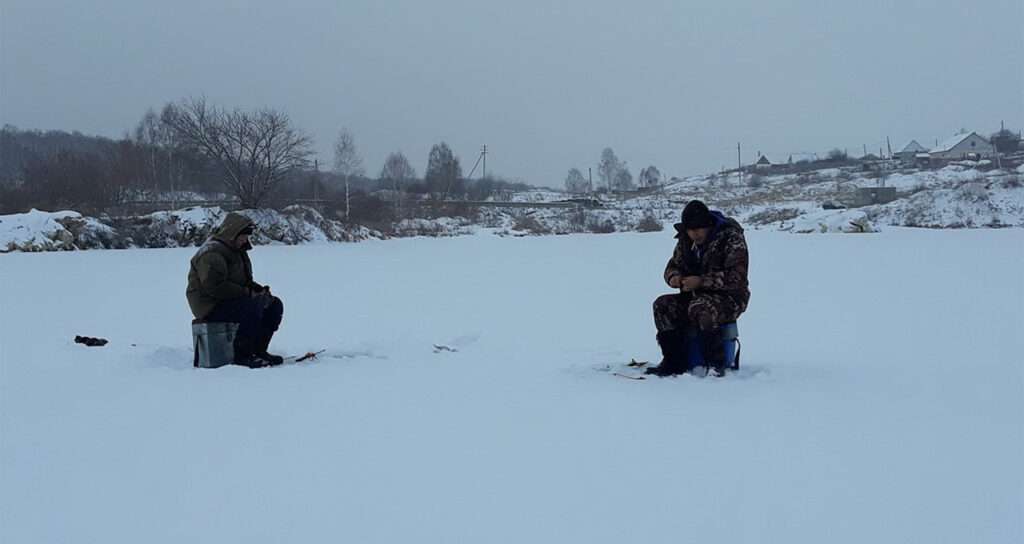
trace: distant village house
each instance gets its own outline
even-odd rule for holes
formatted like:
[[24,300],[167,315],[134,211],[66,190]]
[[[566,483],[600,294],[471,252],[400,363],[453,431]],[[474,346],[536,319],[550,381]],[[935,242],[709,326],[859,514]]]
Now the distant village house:
[[915,140],[911,140],[903,149],[895,153],[895,158],[902,161],[914,161],[920,153],[926,153],[929,151]]
[[959,134],[940,143],[930,151],[930,157],[934,159],[955,160],[988,158],[995,154],[995,149],[989,141],[975,132]]

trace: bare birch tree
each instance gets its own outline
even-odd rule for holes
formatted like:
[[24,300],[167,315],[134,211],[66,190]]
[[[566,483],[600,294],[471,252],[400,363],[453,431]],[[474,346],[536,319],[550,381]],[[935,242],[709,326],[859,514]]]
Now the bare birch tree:
[[363,161],[357,151],[354,138],[346,128],[342,128],[336,141],[334,148],[334,169],[337,174],[343,176],[345,185],[345,219],[349,220],[350,210],[350,176],[364,175]]
[[401,194],[403,184],[408,183],[416,178],[416,172],[402,152],[398,151],[390,154],[386,159],[379,177],[382,186],[389,187],[393,193],[396,219],[401,217]]

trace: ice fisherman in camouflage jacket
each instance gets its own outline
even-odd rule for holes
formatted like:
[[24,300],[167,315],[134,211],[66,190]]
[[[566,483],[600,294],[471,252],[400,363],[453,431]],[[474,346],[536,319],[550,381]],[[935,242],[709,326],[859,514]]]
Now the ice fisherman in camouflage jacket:
[[716,376],[725,376],[725,357],[720,325],[734,321],[746,310],[750,295],[748,287],[748,251],[742,227],[734,219],[725,217],[720,211],[710,211],[703,202],[694,199],[685,206],[680,223],[675,224],[677,243],[673,254],[664,271],[664,279],[669,286],[681,290],[678,294],[663,295],[654,301],[653,310],[658,342],[664,356],[659,366],[647,369],[647,373],[663,377],[688,371],[685,329],[689,327],[697,328],[705,361]]

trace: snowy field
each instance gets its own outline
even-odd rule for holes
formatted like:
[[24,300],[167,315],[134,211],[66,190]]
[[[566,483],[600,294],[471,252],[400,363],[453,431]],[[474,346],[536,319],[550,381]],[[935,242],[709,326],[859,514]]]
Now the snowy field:
[[[327,348],[318,361],[268,369],[193,370],[184,288],[190,249],[0,254],[0,543],[268,542],[843,542],[1024,543],[1024,286],[1024,229],[935,231],[890,229],[880,234],[801,236],[750,231],[752,306],[740,322],[744,370],[725,379],[624,380],[594,369],[631,358],[658,359],[649,304],[666,290],[660,274],[674,244],[669,233],[509,238],[486,236],[255,248],[256,280],[268,284],[285,302],[285,321],[271,349],[289,354]],[[91,349],[71,343],[76,334],[109,338],[109,346]],[[434,353],[433,344],[448,344],[459,351]]]

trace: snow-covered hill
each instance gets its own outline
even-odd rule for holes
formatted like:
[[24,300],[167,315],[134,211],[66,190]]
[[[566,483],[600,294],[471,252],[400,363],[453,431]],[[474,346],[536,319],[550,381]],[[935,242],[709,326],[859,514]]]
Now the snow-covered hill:
[[[553,202],[568,203],[570,196],[545,189],[517,194],[509,207],[485,207],[466,216],[404,219],[394,224],[387,235],[364,227],[348,225],[325,217],[309,207],[293,206],[280,212],[269,210],[245,210],[260,226],[257,243],[296,244],[323,241],[359,241],[373,238],[468,235],[484,230],[500,235],[513,236],[658,230],[678,220],[680,211],[689,199],[699,198],[739,219],[746,228],[780,230],[796,233],[873,232],[891,226],[955,228],[1024,226],[1024,165],[1014,170],[1000,170],[976,163],[956,163],[940,169],[909,170],[880,173],[829,168],[795,174],[761,174],[739,178],[736,174],[699,176],[676,181],[656,193],[600,196],[601,207],[542,207]],[[220,208],[194,208],[171,212],[159,212],[135,218],[92,218],[68,211],[49,213],[36,211],[0,217],[0,252],[104,248],[192,246],[201,243],[225,214]],[[888,203],[841,209],[823,209],[851,202],[860,190],[882,186],[896,189],[897,199]]]
[[[854,172],[833,168],[795,174],[745,176],[743,185],[736,176],[701,176],[685,179],[665,188],[669,199],[681,203],[692,198],[703,198],[739,217],[746,225],[798,232],[844,231],[857,232],[893,226],[912,226],[942,228],[1024,226],[1024,166],[1011,170],[986,169],[976,163],[958,163],[939,169],[913,169],[889,172]],[[824,204],[851,201],[857,190],[881,187],[896,188],[898,198],[893,202],[840,210],[822,210]]]

